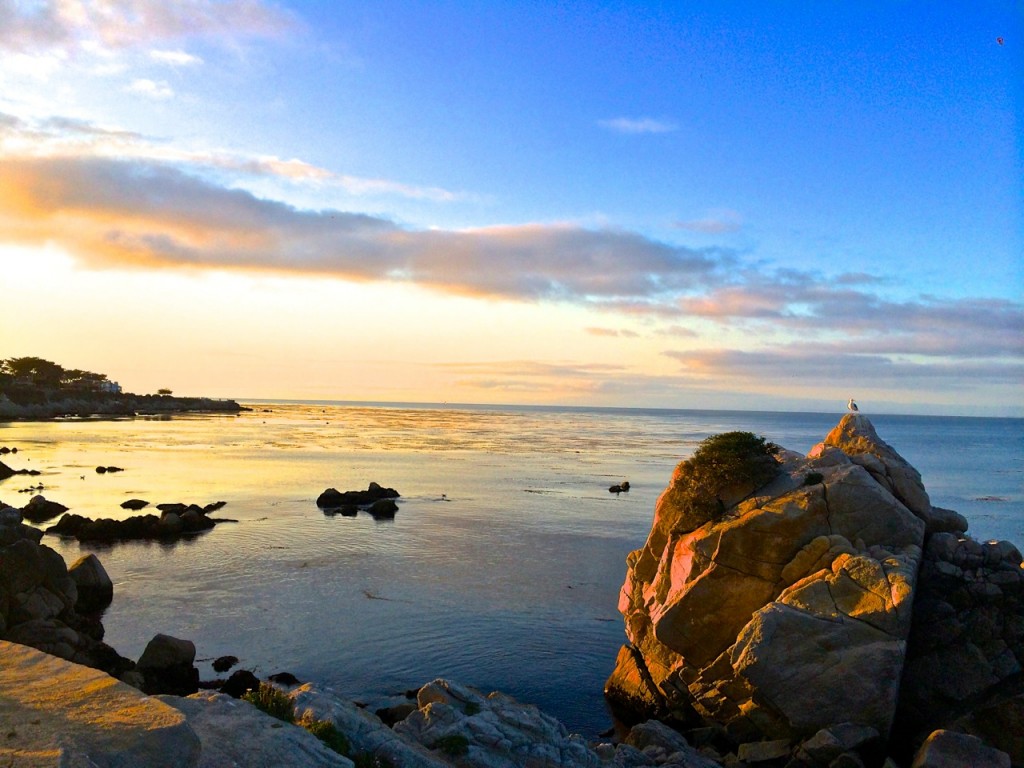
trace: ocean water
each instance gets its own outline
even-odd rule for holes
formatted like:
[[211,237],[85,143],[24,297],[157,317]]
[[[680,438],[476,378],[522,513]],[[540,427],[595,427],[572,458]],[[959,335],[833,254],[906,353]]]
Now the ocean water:
[[[741,428],[803,453],[823,438],[842,414],[454,406],[379,406],[327,403],[249,403],[253,410],[236,416],[199,416],[0,424],[0,444],[19,448],[4,463],[42,471],[39,477],[16,476],[0,484],[0,500],[22,507],[31,494],[18,492],[40,482],[45,496],[89,517],[127,517],[118,504],[134,496],[153,502],[228,503],[216,516],[238,520],[176,544],[130,543],[102,548],[46,537],[68,562],[96,551],[115,584],[115,600],[104,616],[108,643],[135,659],[157,631],[195,641],[204,679],[214,677],[208,661],[230,653],[261,675],[286,670],[369,704],[442,676],[534,703],[589,737],[610,726],[601,690],[625,635],[616,607],[628,552],[644,544],[656,500],[676,465],[710,434]],[[959,510],[968,518],[973,536],[1024,542],[1024,420],[872,415],[880,436],[920,470],[934,504]],[[364,489],[372,480],[401,492],[400,509],[393,521],[324,516],[314,502],[324,488]],[[631,492],[614,495],[606,488],[627,479]],[[97,475],[98,465],[124,467],[122,473]]]

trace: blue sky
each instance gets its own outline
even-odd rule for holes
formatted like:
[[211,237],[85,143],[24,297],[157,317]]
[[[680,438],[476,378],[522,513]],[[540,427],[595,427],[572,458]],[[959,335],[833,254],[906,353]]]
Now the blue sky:
[[[22,283],[12,307],[26,319],[40,302],[57,302],[74,324],[22,321],[0,330],[0,352],[48,356],[70,366],[105,370],[133,389],[165,387],[216,395],[704,407],[832,408],[851,395],[884,411],[1023,414],[1024,279],[1023,12],[1018,3],[726,3],[262,2],[258,0],[186,0],[169,6],[149,0],[0,0],[0,259]],[[213,300],[226,311],[165,318],[154,306],[202,306]],[[130,325],[100,310],[113,302],[133,309]],[[133,338],[133,355],[102,338]],[[261,309],[270,305],[287,321],[271,324]],[[210,338],[235,338],[230,354]]]

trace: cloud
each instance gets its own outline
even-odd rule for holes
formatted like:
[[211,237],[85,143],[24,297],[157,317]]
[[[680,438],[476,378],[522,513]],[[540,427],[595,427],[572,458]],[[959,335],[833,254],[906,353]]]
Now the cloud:
[[638,338],[641,335],[634,331],[627,329],[619,329],[600,327],[588,327],[584,329],[586,333],[596,336],[609,337]]
[[89,46],[115,49],[189,37],[216,37],[232,39],[250,36],[277,36],[297,25],[294,16],[276,6],[257,0],[176,0],[172,3],[161,0],[43,0],[39,2],[19,2],[15,0],[0,0],[0,49],[16,52],[38,52],[49,48],[70,52],[88,50]]
[[598,122],[600,126],[617,133],[630,134],[658,134],[678,131],[678,126],[671,122],[649,118],[632,118],[620,117],[615,119],[602,120]]
[[724,234],[738,232],[742,227],[741,218],[737,212],[726,210],[713,212],[701,219],[683,220],[674,222],[674,226],[679,229],[707,234]]
[[95,265],[252,269],[329,274],[348,279],[410,281],[454,293],[522,299],[551,299],[593,303],[624,297],[656,298],[706,285],[720,266],[714,255],[660,243],[631,232],[587,229],[567,224],[530,224],[447,231],[405,229],[384,218],[340,211],[304,211],[236,189],[228,189],[162,164],[106,158],[62,158],[0,159],[0,239],[24,244],[57,243],[85,263]]
[[774,327],[813,335],[826,332],[845,334],[842,351],[856,353],[873,351],[889,354],[971,357],[1008,355],[1017,356],[1024,353],[1024,307],[1021,303],[998,299],[921,297],[915,300],[891,301],[866,291],[849,288],[849,281],[831,280],[802,273],[763,273],[757,276],[747,275],[744,283],[716,288],[700,296],[681,298],[679,305],[683,313],[733,325],[737,322],[769,323]]
[[595,395],[610,387],[612,382],[630,380],[634,374],[624,366],[617,364],[516,360],[512,361],[437,363],[433,367],[459,374],[454,384],[463,389],[474,389],[509,394],[552,395],[560,398]]
[[672,326],[662,327],[655,331],[656,335],[684,338],[698,338],[699,334],[693,330],[680,325],[670,325]]
[[[159,141],[133,132],[99,126],[82,120],[58,116],[35,121],[26,121],[17,116],[0,113],[0,156],[25,157],[63,157],[74,158],[103,157],[169,163],[198,172],[215,172],[255,178],[268,178],[321,187],[335,187],[355,196],[393,196],[444,203],[465,199],[464,195],[433,186],[418,186],[393,180],[368,178],[339,173],[310,164],[297,158],[283,159],[273,156],[249,156],[227,152],[207,151],[199,152],[170,147]],[[165,84],[139,79],[129,89],[154,98],[170,97],[174,92]]]
[[140,78],[132,81],[130,85],[126,87],[126,91],[158,100],[163,100],[172,98],[174,93],[170,86],[165,82],[158,82],[148,79]]
[[[263,175],[312,184],[341,183],[336,173],[299,161],[167,149],[134,133],[67,118],[30,121],[0,113],[0,243],[59,246],[88,267],[239,270],[328,275],[351,281],[409,282],[452,294],[526,301],[560,301],[644,320],[653,334],[672,336],[684,344],[697,337],[694,320],[704,337],[718,325],[733,337],[740,333],[762,350],[724,355],[678,348],[669,354],[686,364],[681,374],[702,382],[701,372],[747,371],[750,377],[768,377],[773,369],[806,374],[873,372],[881,380],[951,380],[956,374],[1006,380],[1024,356],[1024,304],[1006,299],[921,297],[896,301],[877,292],[880,279],[862,274],[832,275],[743,263],[735,252],[719,248],[693,249],[658,241],[635,232],[562,223],[531,223],[456,230],[423,230],[401,226],[388,218],[343,210],[304,211],[233,186],[241,175]],[[612,322],[589,327],[591,334],[629,336]],[[806,341],[804,349],[785,344],[795,337]]]
[[149,57],[153,60],[157,62],[179,67],[184,66],[194,66],[202,63],[202,59],[183,50],[166,50],[154,49],[149,52]]
[[883,354],[850,354],[832,349],[798,344],[760,350],[725,349],[690,351],[671,351],[663,353],[681,364],[681,373],[689,377],[723,381],[755,381],[782,386],[797,386],[820,391],[876,390],[886,388],[897,390],[919,387],[934,390],[961,391],[997,385],[1018,385],[1024,378],[1024,364],[1019,361],[935,362],[893,358]]

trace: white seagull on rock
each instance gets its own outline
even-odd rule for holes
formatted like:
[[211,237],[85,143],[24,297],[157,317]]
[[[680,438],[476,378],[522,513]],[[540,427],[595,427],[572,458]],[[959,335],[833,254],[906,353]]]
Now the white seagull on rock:
[[853,398],[850,398],[847,405],[848,410],[855,412],[859,411],[859,409]]

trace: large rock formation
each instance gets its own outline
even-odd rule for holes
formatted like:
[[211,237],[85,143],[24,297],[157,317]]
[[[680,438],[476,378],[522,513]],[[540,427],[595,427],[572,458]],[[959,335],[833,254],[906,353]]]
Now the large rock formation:
[[682,463],[657,504],[651,533],[643,549],[631,553],[620,601],[628,638],[605,689],[612,701],[644,716],[671,717],[686,724],[723,724],[735,743],[773,742],[803,765],[827,765],[836,755],[852,749],[862,755],[883,755],[890,735],[904,760],[935,728],[950,727],[982,736],[1022,763],[1021,738],[989,733],[991,721],[1021,723],[1024,653],[1024,583],[1020,551],[1005,542],[982,544],[965,537],[966,521],[956,512],[932,507],[918,472],[880,438],[865,415],[849,414],[806,457],[779,450],[775,476],[759,487],[713,486],[707,494],[717,506],[692,499],[693,459]]
[[645,683],[630,691],[614,679],[608,693],[643,700],[653,698],[662,709],[686,717],[691,707],[706,719],[725,724],[738,740],[805,737],[836,723],[853,722],[887,736],[893,720],[911,616],[911,598],[923,544],[928,497],[915,470],[878,437],[866,416],[849,415],[806,457],[780,451],[776,476],[763,487],[746,489],[712,519],[694,518],[691,506],[675,487],[688,470],[685,461],[659,500],[651,534],[644,548],[631,554],[619,605],[632,647],[619,656],[631,665],[625,676]]

